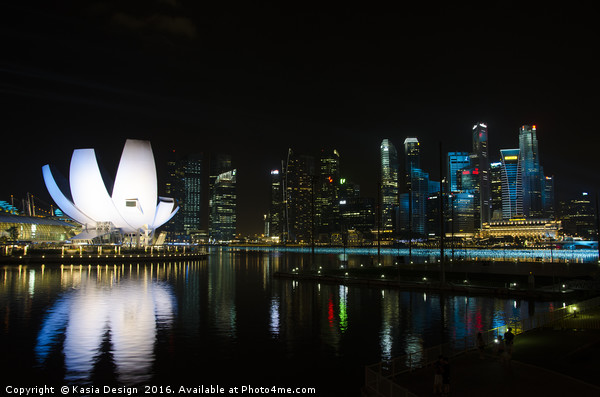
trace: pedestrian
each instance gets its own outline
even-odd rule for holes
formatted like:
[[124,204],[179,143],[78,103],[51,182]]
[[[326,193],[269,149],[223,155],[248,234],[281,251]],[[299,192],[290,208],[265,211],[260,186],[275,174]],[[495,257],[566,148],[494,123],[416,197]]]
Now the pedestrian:
[[507,331],[504,335],[505,346],[507,354],[510,356],[512,355],[514,338],[514,334],[512,332],[512,328],[508,327]]
[[443,355],[439,355],[438,359],[434,364],[434,382],[433,389],[435,395],[443,393],[443,374],[444,368]]
[[478,332],[476,341],[479,352],[480,359],[484,359],[484,355],[485,343],[481,332]]
[[443,372],[442,376],[443,380],[443,395],[447,397],[450,391],[450,368],[449,361],[447,357],[444,357],[443,362]]

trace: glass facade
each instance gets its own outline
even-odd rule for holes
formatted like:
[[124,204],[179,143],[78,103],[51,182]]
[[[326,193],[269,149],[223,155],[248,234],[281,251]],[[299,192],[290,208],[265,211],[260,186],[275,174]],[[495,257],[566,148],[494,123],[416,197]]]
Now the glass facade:
[[276,168],[275,170],[271,170],[271,201],[269,211],[269,230],[268,237],[283,239],[283,189],[282,172]]
[[457,178],[457,172],[469,167],[471,166],[471,161],[469,153],[465,152],[449,152],[447,156],[447,179],[449,192],[454,192],[458,191]]
[[519,130],[519,145],[521,162],[523,199],[523,213],[526,217],[539,218],[543,217],[542,192],[543,175],[541,171],[538,147],[537,133],[536,126],[522,125]]
[[171,156],[167,163],[167,169],[168,175],[165,187],[166,193],[175,199],[179,204],[180,210],[168,223],[164,229],[170,234],[170,239],[177,241],[186,240],[190,234],[196,233],[202,228],[202,209],[203,179],[204,175],[203,166],[203,156],[201,153],[191,154],[182,158],[177,158],[173,150]]
[[315,222],[318,228],[318,234],[328,236],[335,232],[340,232],[340,210],[339,206],[340,180],[340,156],[337,150],[328,151],[322,149],[319,164],[318,189],[315,206]]
[[314,209],[313,205],[314,189],[313,183],[314,175],[314,157],[305,155],[297,155],[289,148],[286,164],[284,184],[285,182],[285,229],[285,241],[289,242],[308,243],[312,241],[313,237],[313,221]]
[[235,237],[236,231],[236,178],[236,169],[221,173],[217,176],[212,186],[209,204],[210,212],[210,220],[209,237],[212,242],[225,242],[230,241]]
[[474,169],[478,171],[478,191],[480,219],[480,223],[479,227],[481,227],[482,223],[489,222],[491,218],[491,208],[492,202],[491,197],[490,174],[490,163],[488,153],[488,132],[486,124],[480,122],[473,127],[473,153],[471,161]]
[[63,242],[75,236],[79,231],[79,227],[63,221],[39,217],[19,216],[6,213],[0,213],[0,239],[4,241],[23,241],[39,243],[48,242]]
[[523,212],[523,191],[521,185],[521,161],[519,149],[505,149],[500,150],[502,167],[502,214],[503,219],[510,219],[518,216],[522,216]]
[[381,163],[381,227],[383,232],[392,232],[394,228],[394,217],[395,209],[398,205],[399,195],[398,157],[396,148],[389,139],[384,139],[380,145]]
[[490,168],[492,201],[492,220],[502,220],[502,162],[495,162],[490,164]]

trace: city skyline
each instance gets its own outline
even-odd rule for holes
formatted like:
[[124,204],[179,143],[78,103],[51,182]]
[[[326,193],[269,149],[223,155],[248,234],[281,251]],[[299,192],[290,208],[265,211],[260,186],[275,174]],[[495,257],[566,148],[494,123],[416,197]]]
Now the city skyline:
[[[554,175],[557,198],[568,199],[585,190],[595,194],[600,182],[593,162],[597,142],[594,120],[597,60],[592,57],[596,34],[578,18],[581,10],[518,9],[491,6],[478,9],[444,8],[437,10],[412,9],[389,15],[351,10],[290,15],[280,10],[263,10],[245,16],[205,9],[185,0],[173,5],[156,1],[142,7],[136,1],[127,7],[115,2],[83,4],[63,2],[58,5],[2,5],[4,16],[23,14],[26,22],[4,21],[1,32],[8,42],[0,64],[4,138],[1,163],[6,175],[0,190],[0,200],[24,197],[27,191],[50,203],[39,169],[44,163],[55,163],[66,171],[72,149],[95,147],[104,166],[116,163],[126,137],[151,140],[159,174],[159,194],[164,194],[166,161],[173,148],[180,154],[230,152],[237,168],[238,225],[243,234],[261,233],[270,201],[270,170],[278,168],[289,149],[317,156],[322,149],[339,151],[341,175],[360,185],[362,196],[376,197],[380,142],[388,138],[398,149],[406,137],[417,137],[422,147],[422,169],[438,181],[438,142],[445,152],[471,151],[470,128],[481,120],[489,126],[489,162],[500,161],[500,150],[518,147],[518,129],[523,125],[536,125],[540,157],[546,176]],[[536,29],[524,29],[525,20]]]

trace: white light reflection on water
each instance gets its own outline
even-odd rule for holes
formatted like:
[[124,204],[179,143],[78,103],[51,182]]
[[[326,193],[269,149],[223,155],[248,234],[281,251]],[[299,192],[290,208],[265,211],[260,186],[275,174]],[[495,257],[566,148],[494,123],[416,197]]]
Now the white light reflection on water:
[[99,357],[103,354],[102,347],[105,342],[110,342],[110,350],[119,382],[126,384],[138,384],[148,381],[151,377],[151,370],[154,360],[154,347],[158,328],[171,326],[173,321],[175,302],[169,286],[151,279],[145,274],[140,280],[129,279],[115,283],[116,276],[102,278],[84,271],[72,278],[73,288],[66,292],[52,307],[43,321],[35,349],[38,362],[43,364],[53,349],[59,342],[61,333],[64,331],[63,351],[66,371],[65,380],[69,382],[88,382]]
[[273,337],[278,337],[280,330],[280,316],[279,311],[280,305],[278,297],[271,297],[270,316],[270,331]]

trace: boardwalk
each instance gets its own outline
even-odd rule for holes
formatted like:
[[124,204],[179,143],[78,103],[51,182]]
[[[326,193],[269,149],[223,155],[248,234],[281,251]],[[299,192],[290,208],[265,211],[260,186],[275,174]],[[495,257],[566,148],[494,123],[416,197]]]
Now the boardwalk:
[[[451,360],[451,396],[600,396],[600,331],[594,330],[582,331],[543,329],[529,332],[516,336],[513,357],[509,364],[502,364],[491,347],[486,353],[482,360],[477,352],[470,352],[459,356]],[[429,367],[409,373],[405,373],[396,377],[396,382],[418,396],[433,396],[433,369]]]

